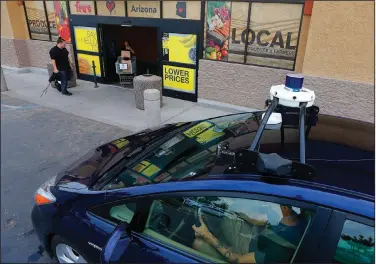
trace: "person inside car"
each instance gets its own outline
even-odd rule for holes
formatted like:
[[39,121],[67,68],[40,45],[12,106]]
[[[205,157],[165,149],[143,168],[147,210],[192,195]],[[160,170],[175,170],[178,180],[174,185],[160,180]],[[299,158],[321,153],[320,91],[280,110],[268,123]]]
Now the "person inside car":
[[[276,226],[268,226],[260,232],[253,232],[251,240],[249,244],[249,253],[238,253],[236,248],[230,247],[215,237],[210,231],[200,215],[200,228],[195,225],[192,226],[196,236],[196,238],[193,244],[193,248],[199,251],[210,255],[217,258],[221,257],[231,263],[284,263],[289,262],[295,251],[298,244],[301,239],[306,227],[306,222],[293,210],[291,206],[285,205],[280,205],[280,209],[283,217]],[[251,225],[256,226],[264,225],[267,223],[265,222],[256,221],[251,219],[247,220],[248,217],[244,219]],[[213,249],[220,253],[213,256]]]

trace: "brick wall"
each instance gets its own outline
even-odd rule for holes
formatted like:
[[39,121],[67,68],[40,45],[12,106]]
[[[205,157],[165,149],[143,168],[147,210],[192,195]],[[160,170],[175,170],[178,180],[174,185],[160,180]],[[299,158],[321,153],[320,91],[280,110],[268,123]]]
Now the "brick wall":
[[[265,101],[269,96],[270,86],[284,83],[286,74],[292,71],[282,70],[246,65],[206,60],[199,60],[198,87],[198,98],[253,108],[263,109]],[[315,91],[316,95],[316,99],[315,104],[320,107],[320,113],[325,114],[355,119],[371,123],[374,123],[374,86],[370,84],[318,77],[305,75],[304,86]]]
[[19,65],[15,47],[14,40],[15,39],[1,38],[1,65],[4,65],[12,67],[19,67]]
[[[22,40],[1,38],[1,63],[2,65],[20,68],[24,67],[28,67],[47,68],[47,64],[50,60],[49,54],[49,50],[55,45],[55,42],[42,41],[34,40]],[[73,46],[68,43],[67,48],[70,54],[71,60],[75,65],[74,60]]]

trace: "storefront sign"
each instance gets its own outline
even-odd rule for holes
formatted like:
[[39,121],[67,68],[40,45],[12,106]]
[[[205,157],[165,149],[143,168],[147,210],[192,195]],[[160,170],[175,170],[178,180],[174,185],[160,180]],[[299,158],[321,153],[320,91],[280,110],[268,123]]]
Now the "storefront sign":
[[245,38],[248,33],[247,63],[266,66],[278,67],[292,70],[294,66],[301,17],[303,10],[303,4],[262,3],[252,3],[250,19],[249,32],[243,31],[241,38],[232,39],[232,41],[239,42],[245,42]]
[[117,1],[111,0],[107,0],[105,1],[98,1],[96,2],[97,6],[97,14],[101,16],[125,16],[125,5],[124,1]]
[[[237,2],[207,1],[205,49],[204,56],[207,59],[236,62],[289,69],[293,69],[295,60],[299,33],[300,22],[303,10],[303,4],[277,3],[267,3],[253,2],[249,13],[248,11],[250,6],[249,2]],[[246,28],[249,20],[248,29]]]
[[163,18],[179,19],[183,19],[200,20],[201,16],[201,2],[199,1],[163,1]]
[[99,56],[84,54],[82,54],[78,53],[77,55],[79,71],[80,74],[90,75],[94,75],[92,66],[92,62],[94,61],[96,68],[95,68],[97,77],[98,76],[102,76],[102,74],[100,64],[100,60]]
[[30,31],[31,34],[33,39],[49,40],[48,25],[45,14],[43,2],[41,1],[28,1],[26,2],[25,3],[26,9]]
[[70,32],[68,15],[66,1],[54,1],[55,17],[57,29],[59,36],[65,40],[67,42],[71,42],[71,36]]
[[94,1],[69,1],[71,14],[86,15],[95,15],[94,5]]
[[136,17],[155,18],[160,18],[160,2],[158,1],[127,1],[128,16],[131,17]]
[[98,52],[97,28],[85,27],[74,27],[75,36],[76,44],[76,48],[77,50],[93,52]]
[[196,64],[196,54],[197,50],[196,48],[197,40],[197,36],[192,34],[182,34],[168,33],[164,33],[162,41],[163,49],[163,60],[171,62],[175,62],[189,64]]
[[208,1],[207,4],[206,27],[206,41],[205,58],[222,61],[228,61],[228,50],[229,46],[228,39],[230,35],[231,13],[231,2],[227,1]]
[[189,93],[195,93],[196,70],[194,69],[179,67],[173,66],[163,65],[163,84],[165,89],[177,90],[178,91]]
[[249,7],[250,3],[248,2],[232,2],[231,15],[232,16],[231,23],[231,37],[229,41],[228,61],[242,63],[244,63],[245,43],[232,41],[233,38],[240,39],[243,31],[247,29]]

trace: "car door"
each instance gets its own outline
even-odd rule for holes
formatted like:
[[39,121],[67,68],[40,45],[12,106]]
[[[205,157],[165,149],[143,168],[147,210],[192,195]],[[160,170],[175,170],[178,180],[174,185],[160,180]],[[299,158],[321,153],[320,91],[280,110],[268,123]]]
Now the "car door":
[[375,238],[374,219],[364,217],[334,210],[329,221],[327,229],[320,245],[320,251],[321,253],[316,261],[330,263],[375,263]]
[[[261,261],[284,262],[308,262],[318,249],[319,237],[323,235],[330,216],[331,210],[311,204],[296,201],[279,197],[235,192],[202,191],[196,192],[179,192],[139,198],[136,203],[138,208],[131,221],[132,236],[119,241],[111,261],[116,262],[179,262],[183,263],[212,262],[217,263],[234,262],[240,257],[252,253],[257,263]],[[213,245],[199,237],[193,227],[205,225],[213,237],[217,239]],[[111,207],[112,215],[106,217],[117,217],[125,222],[130,220],[126,209],[119,207]],[[117,201],[115,206],[127,204],[127,200]],[[301,250],[309,252],[304,255],[300,254]],[[218,250],[219,245],[225,249]],[[235,258],[230,257],[234,253]],[[115,215],[114,211],[119,211]]]

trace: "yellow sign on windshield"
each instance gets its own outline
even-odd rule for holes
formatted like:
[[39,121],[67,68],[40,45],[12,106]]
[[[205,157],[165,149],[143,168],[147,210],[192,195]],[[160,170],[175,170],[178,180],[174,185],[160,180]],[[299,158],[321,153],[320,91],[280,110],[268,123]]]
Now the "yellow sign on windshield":
[[215,132],[213,128],[211,128],[202,133],[197,136],[196,141],[200,143],[201,144],[205,144],[224,135],[226,133],[220,132]]
[[189,138],[195,137],[196,136],[201,133],[208,128],[212,126],[213,126],[213,124],[209,122],[205,121],[200,123],[185,131],[184,134],[186,136]]

